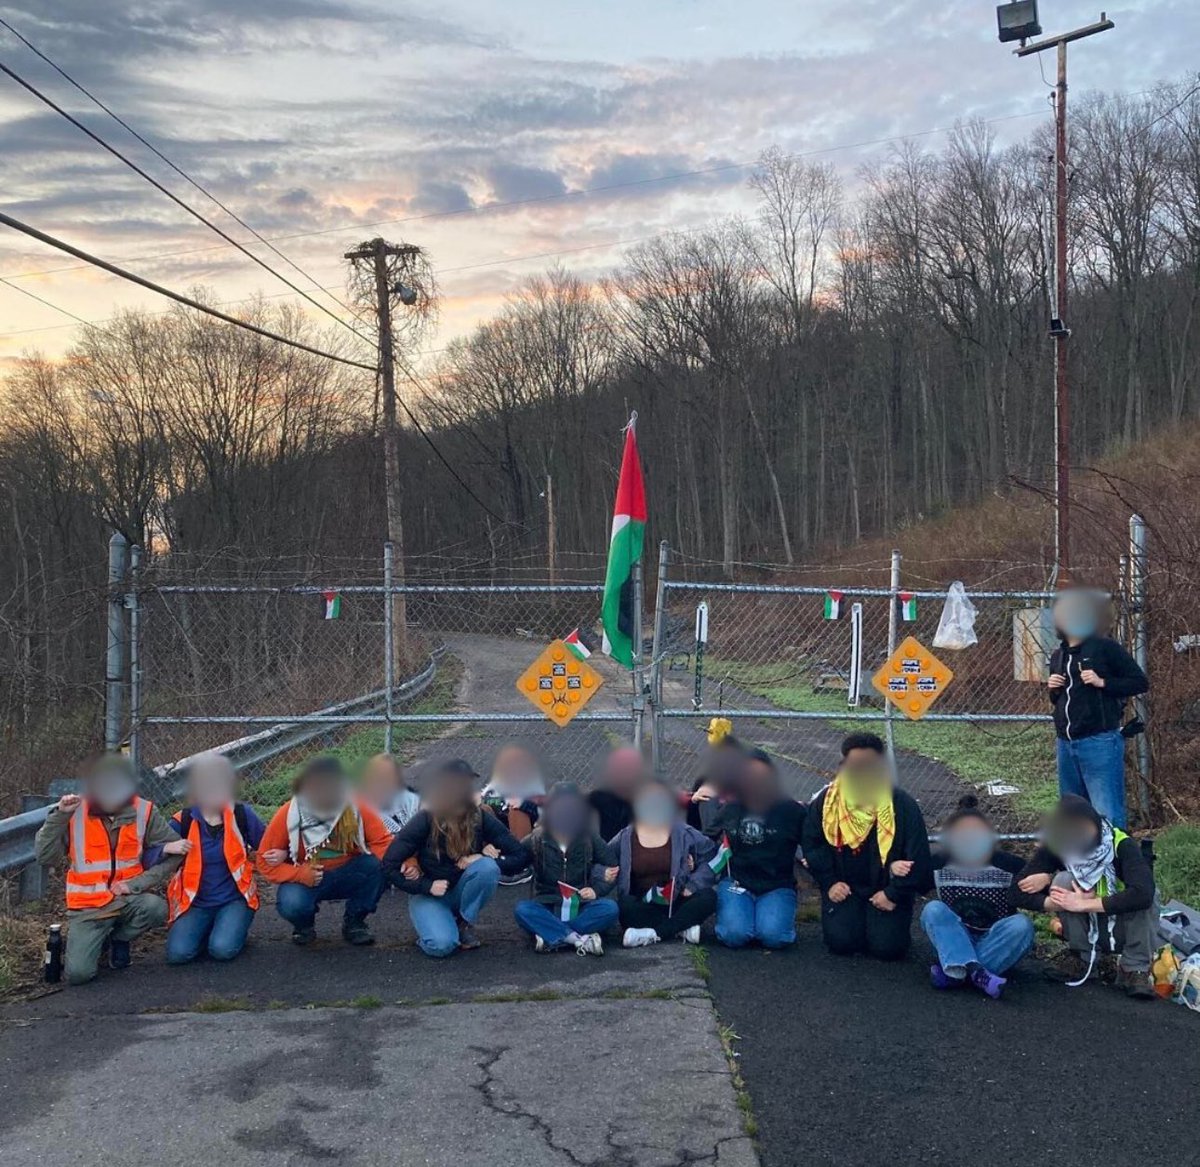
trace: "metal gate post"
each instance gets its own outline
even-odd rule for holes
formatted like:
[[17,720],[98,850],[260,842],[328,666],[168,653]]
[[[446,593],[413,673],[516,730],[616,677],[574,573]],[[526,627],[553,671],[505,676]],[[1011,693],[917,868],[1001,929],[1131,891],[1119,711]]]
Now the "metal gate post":
[[142,547],[134,546],[130,552],[130,584],[126,602],[129,612],[129,673],[130,717],[129,746],[130,760],[136,774],[141,774],[141,726],[143,686],[142,682],[141,643],[140,572],[142,560]]
[[[1145,674],[1149,676],[1149,648],[1145,601],[1148,562],[1147,557],[1147,536],[1145,522],[1139,514],[1133,514],[1129,521],[1130,550],[1129,555],[1129,579],[1130,617],[1132,633],[1132,655]],[[1143,822],[1148,822],[1150,813],[1151,753],[1147,727],[1136,739],[1137,766],[1139,779],[1138,800]],[[1134,698],[1135,715],[1148,727],[1148,707],[1147,694]]]
[[384,665],[385,711],[387,718],[384,736],[384,751],[392,754],[394,730],[393,724],[395,679],[393,590],[394,584],[394,545],[389,541],[384,544],[383,568],[384,574]]
[[643,657],[643,577],[642,564],[640,559],[632,564],[633,613],[632,677],[633,681],[633,699],[632,706],[634,745],[639,751],[643,748],[645,696]]
[[105,750],[110,753],[118,751],[121,742],[124,719],[126,635],[124,610],[125,600],[124,592],[128,562],[128,542],[123,534],[115,532],[110,539],[108,552],[107,635],[105,684],[106,697],[105,720]]
[[664,768],[662,733],[666,721],[661,717],[662,697],[662,661],[664,649],[666,612],[665,605],[665,590],[669,558],[669,543],[664,539],[660,544],[656,590],[650,685],[652,765],[655,775],[663,776]]
[[[889,660],[896,649],[898,629],[897,625],[902,556],[899,549],[893,549],[891,559],[887,654]],[[885,738],[888,756],[894,765],[895,750],[894,731],[894,709],[892,701],[884,700],[885,722]]]

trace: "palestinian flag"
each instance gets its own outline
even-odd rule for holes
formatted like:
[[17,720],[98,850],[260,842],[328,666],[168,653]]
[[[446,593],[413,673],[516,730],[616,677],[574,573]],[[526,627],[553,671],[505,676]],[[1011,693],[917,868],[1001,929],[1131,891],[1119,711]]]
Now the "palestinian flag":
[[916,597],[911,593],[905,592],[901,592],[897,594],[900,602],[902,620],[910,622],[917,620],[917,602]]
[[560,920],[565,923],[571,922],[578,916],[581,905],[581,897],[578,889],[559,880],[558,889],[561,897]]
[[564,638],[564,642],[569,650],[580,660],[586,659],[592,655],[590,651],[580,638],[579,629],[576,628]]
[[843,593],[839,591],[830,591],[826,593],[824,601],[824,618],[827,620],[836,620],[840,618],[842,605]]
[[634,639],[638,634],[634,627],[633,565],[641,560],[647,512],[643,477],[635,436],[636,413],[626,429],[622,461],[613,514],[609,555],[602,605],[603,652],[628,668],[633,668]]
[[342,601],[340,594],[333,591],[322,592],[325,603],[325,608],[324,619],[329,620],[340,618]]
[[723,833],[717,852],[708,862],[710,869],[718,876],[726,872],[732,858],[732,851],[727,833]]
[[672,879],[664,885],[656,885],[646,892],[643,898],[643,902],[662,905],[669,905],[673,902],[674,894],[674,880]]

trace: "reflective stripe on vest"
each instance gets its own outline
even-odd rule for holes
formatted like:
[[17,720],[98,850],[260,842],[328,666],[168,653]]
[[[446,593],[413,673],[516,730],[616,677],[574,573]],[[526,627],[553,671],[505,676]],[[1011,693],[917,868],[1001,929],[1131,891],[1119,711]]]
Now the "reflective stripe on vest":
[[100,818],[90,815],[87,801],[82,801],[71,818],[68,834],[68,867],[66,877],[66,906],[70,911],[103,907],[113,900],[112,882],[133,879],[143,873],[142,854],[152,803],[137,796],[133,801],[134,820],[119,827],[114,851],[108,829]]
[[[203,865],[200,816],[193,813],[187,837],[192,844],[192,849],[185,857],[182,865],[169,882],[167,892],[169,914],[167,922],[172,922],[190,908],[199,890]],[[227,806],[223,813],[223,852],[225,861],[239,892],[253,911],[258,909],[259,899],[245,841],[238,827],[233,806]],[[180,822],[180,815],[175,815],[175,820]]]
[[[1113,827],[1114,875],[1115,873],[1115,856],[1120,845],[1129,835],[1119,828]],[[1102,877],[1094,890],[1096,895],[1102,899],[1114,892],[1107,887],[1107,879]],[[1124,890],[1125,884],[1118,878],[1116,891]]]

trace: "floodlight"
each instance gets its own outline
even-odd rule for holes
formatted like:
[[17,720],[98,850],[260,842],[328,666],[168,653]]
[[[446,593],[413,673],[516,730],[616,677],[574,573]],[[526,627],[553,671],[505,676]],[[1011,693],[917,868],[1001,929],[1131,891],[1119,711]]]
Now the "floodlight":
[[1043,30],[1038,19],[1037,0],[1013,0],[997,7],[997,15],[999,38],[1001,42],[1021,41],[1022,45],[1027,39],[1040,35]]

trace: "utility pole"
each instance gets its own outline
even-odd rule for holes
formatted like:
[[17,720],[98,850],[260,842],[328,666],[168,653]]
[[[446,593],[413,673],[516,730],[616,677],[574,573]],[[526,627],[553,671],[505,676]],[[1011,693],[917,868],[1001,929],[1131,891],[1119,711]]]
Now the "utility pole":
[[1045,38],[1013,50],[1018,57],[1026,57],[1053,48],[1057,49],[1057,82],[1055,88],[1055,230],[1050,335],[1055,343],[1055,521],[1056,585],[1062,586],[1070,582],[1071,568],[1070,541],[1070,403],[1068,369],[1068,343],[1071,333],[1067,321],[1068,279],[1068,206],[1069,172],[1067,129],[1067,44],[1113,28],[1115,24],[1102,13],[1099,22],[1059,35]]
[[[402,590],[406,578],[399,454],[399,435],[395,378],[395,360],[391,302],[393,293],[409,306],[416,302],[416,292],[405,284],[397,282],[392,260],[399,259],[401,268],[421,255],[421,249],[413,245],[393,245],[377,237],[346,253],[344,257],[356,265],[370,260],[373,275],[378,329],[379,374],[382,403],[384,469],[387,539],[394,548],[393,585]],[[398,677],[407,658],[406,596],[401,590],[392,594],[393,651]]]

